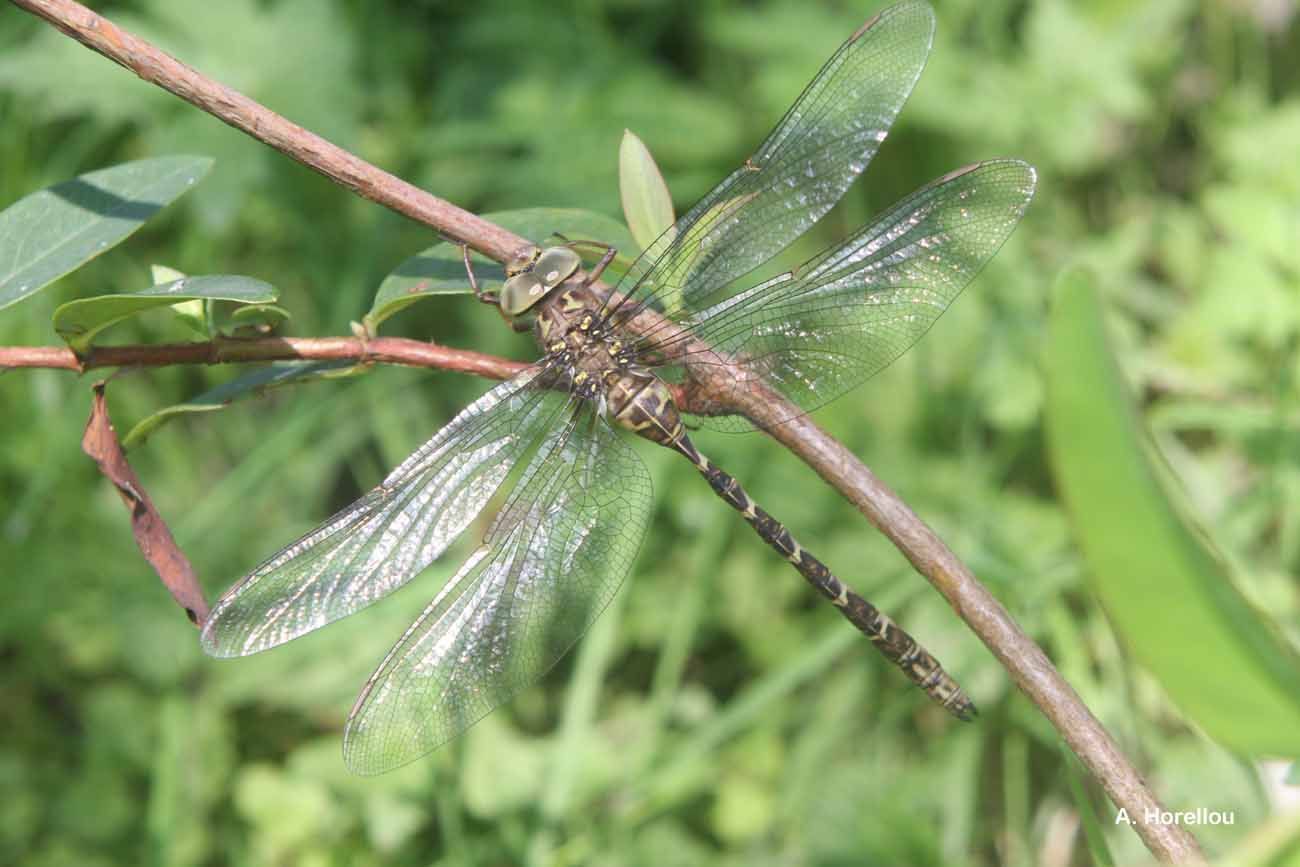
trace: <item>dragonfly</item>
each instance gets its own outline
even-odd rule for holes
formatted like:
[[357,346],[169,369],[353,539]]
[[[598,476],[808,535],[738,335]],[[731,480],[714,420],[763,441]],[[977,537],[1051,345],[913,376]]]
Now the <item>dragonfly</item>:
[[[757,150],[636,258],[611,288],[597,281],[614,250],[585,272],[576,241],[543,249],[531,244],[511,257],[500,290],[472,289],[538,342],[540,358],[463,410],[368,493],[257,567],[222,596],[202,629],[202,645],[214,657],[242,656],[267,650],[355,613],[404,585],[444,553],[493,501],[502,502],[478,546],[396,643],[365,685],[347,720],[343,742],[344,761],[357,774],[381,773],[414,760],[448,741],[542,676],[574,645],[616,594],[641,549],[652,506],[652,478],[627,439],[627,431],[685,456],[719,496],[910,680],[957,719],[973,719],[976,705],[933,656],[804,547],[730,475],[696,449],[670,386],[675,371],[708,378],[725,398],[767,394],[780,410],[765,423],[778,424],[833,400],[886,367],[923,335],[1007,239],[1033,198],[1035,169],[1020,160],[989,160],[951,172],[911,194],[843,242],[776,276],[738,290],[736,281],[768,262],[825,215],[874,157],[921,73],[932,43],[936,17],[926,2],[903,2],[878,13],[836,51]],[[703,413],[693,418],[705,427],[755,427],[738,416]]]

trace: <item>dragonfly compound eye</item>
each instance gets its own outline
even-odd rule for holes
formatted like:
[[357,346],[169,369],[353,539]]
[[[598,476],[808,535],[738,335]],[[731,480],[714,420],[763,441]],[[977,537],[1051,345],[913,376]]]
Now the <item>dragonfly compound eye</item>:
[[510,277],[503,286],[499,301],[502,312],[509,316],[517,316],[526,312],[540,301],[546,293],[547,288],[534,271],[527,271]]
[[551,290],[565,281],[577,271],[581,264],[581,259],[574,251],[566,247],[553,247],[543,251],[533,246],[519,250],[507,264],[508,279],[503,287],[500,298],[501,309],[507,316],[517,316],[526,312],[543,299]]
[[548,289],[553,288],[566,280],[576,272],[581,265],[581,260],[577,253],[567,247],[551,247],[541,253],[533,269],[539,276]]

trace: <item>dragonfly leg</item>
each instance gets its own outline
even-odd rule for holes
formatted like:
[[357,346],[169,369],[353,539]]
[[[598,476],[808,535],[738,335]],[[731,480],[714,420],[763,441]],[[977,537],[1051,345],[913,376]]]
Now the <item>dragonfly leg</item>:
[[601,258],[593,268],[588,273],[582,284],[585,287],[589,286],[599,280],[604,271],[613,260],[617,254],[616,248],[605,244],[605,251]]
[[869,638],[878,650],[929,696],[959,720],[970,721],[978,714],[975,705],[934,656],[922,647],[914,638],[868,601],[847,587],[820,561],[798,543],[787,529],[752,500],[737,480],[702,456],[683,433],[670,445],[689,459],[721,498],[739,512],[767,544],[784,556],[814,588],[837,607],[846,619]]
[[445,241],[460,246],[462,253],[462,259],[470,285],[476,297],[480,302],[494,306],[514,331],[521,333],[531,330],[531,326],[505,313],[500,307],[500,296],[499,292],[483,290],[478,283],[470,257],[470,250],[467,244],[442,236]]
[[462,254],[462,261],[472,290],[475,296],[480,302],[499,306],[499,293],[483,290],[477,280],[470,257],[470,249],[466,243],[451,238],[440,233],[441,240],[460,247]]

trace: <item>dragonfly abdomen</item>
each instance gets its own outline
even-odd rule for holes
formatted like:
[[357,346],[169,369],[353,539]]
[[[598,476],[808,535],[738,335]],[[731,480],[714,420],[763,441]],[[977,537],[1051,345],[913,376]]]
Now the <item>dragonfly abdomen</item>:
[[938,660],[880,610],[845,585],[818,559],[799,544],[787,528],[754,502],[736,479],[701,455],[684,433],[668,445],[690,459],[718,496],[738,511],[766,543],[785,557],[812,586],[839,609],[845,618],[870,639],[883,655],[901,669],[915,684],[958,719],[969,721],[977,714],[974,704],[952,677],[944,670]]

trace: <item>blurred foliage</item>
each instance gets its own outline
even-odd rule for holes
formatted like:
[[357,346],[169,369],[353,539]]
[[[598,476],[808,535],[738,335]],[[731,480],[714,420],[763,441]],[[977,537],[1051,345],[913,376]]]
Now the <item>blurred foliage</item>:
[[[260,658],[215,663],[135,551],[119,501],[77,447],[89,404],[88,381],[57,371],[20,371],[0,378],[0,549],[3,553],[0,862],[28,864],[966,864],[1044,865],[1142,861],[1145,852],[1091,783],[1080,786],[1054,735],[985,650],[879,535],[807,469],[763,437],[700,434],[701,444],[835,569],[924,640],[981,704],[978,724],[956,725],[889,669],[707,490],[686,463],[638,444],[656,479],[659,509],[635,576],[593,632],[545,681],[428,759],[376,780],[349,777],[338,754],[342,720],[364,678],[458,560],[454,554],[381,606]],[[1041,356],[1053,278],[1066,264],[1090,265],[1107,300],[1118,354],[1168,469],[1247,596],[1294,644],[1300,636],[1300,412],[1295,385],[1300,369],[1300,27],[1291,4],[1274,0],[942,2],[932,63],[865,180],[792,256],[810,253],[933,176],[984,157],[1020,156],[1040,168],[1039,194],[1022,228],[929,337],[877,379],[818,414],[818,419],[919,510],[1043,646],[1171,807],[1233,810],[1236,824],[1194,829],[1212,854],[1250,850],[1264,863],[1285,862],[1280,773],[1210,742],[1127,655],[1094,598],[1045,456]],[[96,8],[196,67],[380,165],[468,208],[583,207],[618,216],[618,146],[631,128],[661,163],[679,212],[746,156],[824,60],[876,4],[717,0],[704,4],[588,0],[584,3],[135,0]],[[367,312],[383,276],[432,242],[428,232],[348,194],[5,5],[0,21],[0,203],[113,162],[183,153],[215,156],[212,177],[123,246],[0,316],[0,345],[56,343],[51,313],[70,299],[148,287],[154,262],[192,273],[244,273],[275,284],[297,335],[343,334]],[[181,416],[132,454],[136,469],[212,593],[368,487],[485,386],[451,374],[385,369],[273,391],[222,412]],[[485,306],[451,295],[416,304],[385,322],[383,331],[527,359],[532,349]],[[237,378],[241,370],[176,368],[120,377],[109,390],[118,430]],[[113,342],[191,339],[181,324],[148,314],[114,326]]]
[[1106,336],[1103,306],[1086,268],[1065,269],[1056,289],[1045,361],[1047,387],[1046,424],[1053,472],[1088,567],[1090,584],[1132,657],[1155,676],[1172,700],[1216,741],[1246,755],[1300,756],[1300,663],[1293,648],[1276,638],[1271,620],[1258,614],[1235,588],[1232,577],[1212,543],[1186,515],[1179,514],[1180,493],[1166,489],[1167,476],[1157,454],[1152,456]]

